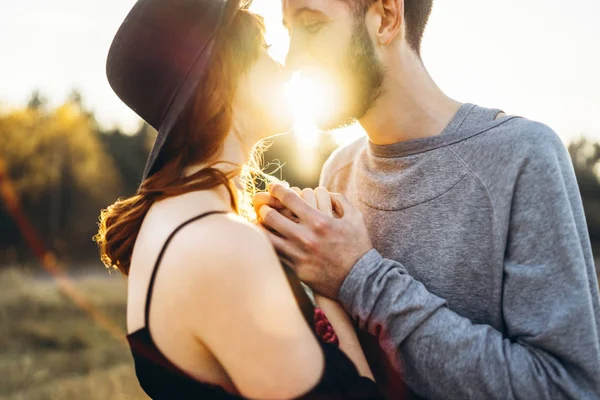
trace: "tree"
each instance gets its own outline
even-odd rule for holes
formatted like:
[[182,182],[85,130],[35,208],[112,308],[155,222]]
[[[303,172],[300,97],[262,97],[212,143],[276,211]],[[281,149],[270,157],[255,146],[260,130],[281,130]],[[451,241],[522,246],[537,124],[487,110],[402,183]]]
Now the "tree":
[[[34,92],[27,108],[0,115],[0,159],[4,160],[8,170],[7,174],[19,196],[22,206],[32,223],[50,246],[60,254],[68,254],[77,257],[85,246],[93,246],[91,239],[96,230],[96,220],[100,209],[110,203],[121,190],[120,178],[111,158],[106,152],[98,134],[93,116],[82,108],[81,102],[73,102],[74,98],[55,109],[44,109],[41,94]],[[3,248],[10,246],[22,246],[17,233],[4,227],[0,231],[0,241]],[[5,215],[0,220],[7,219]]]
[[31,109],[39,109],[43,107],[47,104],[47,99],[41,95],[41,94],[39,90],[35,90],[31,95],[27,103],[27,107]]
[[569,145],[569,150],[573,163],[584,206],[588,228],[595,254],[600,254],[600,185],[599,181],[600,163],[600,144],[592,142],[584,137],[574,141]]
[[148,157],[153,142],[156,136],[156,131],[147,124],[143,123],[136,134],[132,135],[125,134],[118,129],[111,130],[100,135],[104,147],[113,160],[116,168],[118,171],[122,181],[122,192],[118,196],[130,196],[135,193],[140,184],[147,157]]

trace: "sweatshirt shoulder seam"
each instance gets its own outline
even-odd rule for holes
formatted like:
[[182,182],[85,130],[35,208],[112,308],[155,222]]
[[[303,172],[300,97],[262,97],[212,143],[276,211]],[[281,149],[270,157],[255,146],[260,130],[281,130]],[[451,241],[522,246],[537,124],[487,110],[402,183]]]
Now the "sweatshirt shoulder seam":
[[473,170],[465,160],[459,155],[449,146],[444,146],[444,148],[452,154],[477,181],[479,185],[483,188],[487,199],[492,211],[493,217],[494,231],[496,236],[496,240],[500,240],[500,235],[497,230],[496,215],[496,211],[488,188],[483,182],[477,173],[473,171]]
[[368,207],[375,210],[387,212],[395,212],[404,211],[416,207],[424,205],[437,199],[443,196],[451,191],[463,181],[470,174],[465,174],[447,189],[433,197],[405,207],[403,208],[384,208],[380,207],[367,203],[360,199],[358,200],[363,204],[364,204]]

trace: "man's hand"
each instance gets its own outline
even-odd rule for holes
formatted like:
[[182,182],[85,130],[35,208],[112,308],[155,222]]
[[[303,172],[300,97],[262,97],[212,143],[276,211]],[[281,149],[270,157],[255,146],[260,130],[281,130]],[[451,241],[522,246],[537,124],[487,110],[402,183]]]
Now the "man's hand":
[[258,211],[261,222],[267,229],[267,234],[282,259],[296,272],[300,279],[317,292],[329,298],[336,299],[343,282],[353,266],[372,246],[362,214],[341,194],[329,193],[325,188],[318,188],[314,190],[306,189],[300,194],[278,183],[269,186],[269,199],[264,194],[255,199],[255,205],[260,207]]

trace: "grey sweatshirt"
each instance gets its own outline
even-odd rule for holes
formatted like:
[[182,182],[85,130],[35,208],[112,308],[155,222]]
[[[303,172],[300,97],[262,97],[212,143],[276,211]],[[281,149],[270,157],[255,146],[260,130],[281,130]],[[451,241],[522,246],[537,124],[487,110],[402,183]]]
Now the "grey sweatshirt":
[[374,247],[354,266],[340,290],[340,300],[356,322],[360,339],[376,378],[390,399],[403,397],[401,379],[408,385],[410,398],[451,399],[600,399],[600,310],[597,279],[579,191],[568,153],[557,135],[545,125],[509,115],[495,120],[500,111],[464,104],[441,135],[383,146],[374,145],[364,138],[334,153],[324,167],[320,183],[332,191],[344,193],[364,214]]

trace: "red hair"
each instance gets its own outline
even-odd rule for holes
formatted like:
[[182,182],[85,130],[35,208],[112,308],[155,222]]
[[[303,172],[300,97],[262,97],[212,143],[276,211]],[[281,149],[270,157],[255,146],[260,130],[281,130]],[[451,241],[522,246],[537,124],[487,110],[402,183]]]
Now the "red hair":
[[[223,185],[229,190],[233,210],[237,209],[237,198],[229,180],[240,172],[240,168],[235,168],[226,173],[215,167],[214,156],[220,151],[232,125],[232,101],[240,78],[258,58],[265,47],[263,19],[241,7],[237,12],[229,28],[223,35],[210,67],[202,81],[195,96],[179,119],[162,150],[158,161],[162,167],[142,183],[136,195],[119,200],[101,212],[98,233],[94,238],[98,245],[102,262],[109,268],[115,268],[128,275],[134,246],[144,218],[152,205],[159,200],[193,191],[208,190]],[[211,163],[212,164],[188,177],[183,177],[183,169],[188,165],[200,163]]]

